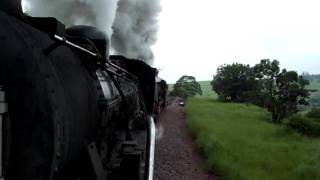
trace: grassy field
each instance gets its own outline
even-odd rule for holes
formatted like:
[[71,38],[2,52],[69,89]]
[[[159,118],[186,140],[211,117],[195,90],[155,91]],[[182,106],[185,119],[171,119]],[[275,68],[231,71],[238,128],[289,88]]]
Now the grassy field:
[[320,90],[320,82],[312,81],[314,82],[310,82],[310,86],[309,84],[308,89],[319,90]]
[[311,82],[309,86],[306,88],[313,90],[317,90],[316,92],[312,92],[310,96],[309,101],[311,106],[320,106],[320,82],[312,81],[314,82]]
[[303,137],[293,132],[290,132],[279,125],[275,125],[268,122],[266,113],[261,109],[255,106],[242,104],[228,104],[216,102],[211,98],[190,98],[186,105],[186,114],[188,126],[195,137],[201,149],[206,156],[206,164],[220,174],[222,179],[239,180],[243,179],[248,180],[286,180],[288,179],[293,180],[304,179],[309,180],[320,179],[320,139],[315,139]]
[[208,97],[217,98],[217,94],[213,91],[212,92],[212,87],[210,83],[210,81],[198,81],[199,85],[200,84],[202,91],[202,97]]

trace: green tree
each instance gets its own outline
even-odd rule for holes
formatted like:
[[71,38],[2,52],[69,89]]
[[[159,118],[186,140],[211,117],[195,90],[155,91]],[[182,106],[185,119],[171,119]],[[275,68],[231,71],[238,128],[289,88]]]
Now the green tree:
[[267,108],[266,106],[272,104],[274,101],[273,97],[274,97],[276,92],[275,85],[276,78],[280,71],[279,62],[280,61],[275,60],[271,61],[268,59],[262,59],[259,64],[256,64],[253,68],[255,79],[256,81],[257,79],[257,87],[254,99],[254,104]]
[[262,59],[259,64],[258,64],[253,67],[258,84],[257,93],[260,100],[258,105],[265,107],[272,115],[272,121],[276,123],[280,123],[282,119],[288,116],[297,112],[297,105],[306,105],[308,102],[309,92],[306,88],[310,81],[304,79],[302,76],[298,76],[297,72],[293,71],[288,71],[284,68],[280,73],[279,62],[276,60],[271,61],[267,59]]
[[221,100],[232,102],[243,102],[248,101],[248,99],[255,91],[256,86],[256,82],[254,76],[254,72],[252,68],[248,65],[241,64],[237,63],[233,63],[232,65],[225,65],[221,66],[217,69],[217,73],[214,77],[213,81],[211,82],[212,88],[218,95]]
[[170,93],[173,95],[181,97],[184,99],[185,99],[189,97],[194,96],[197,94],[202,95],[202,91],[200,85],[193,76],[190,76],[184,75],[177,81],[173,88],[173,91]]
[[253,67],[247,65],[235,63],[230,65],[226,65],[220,66],[217,70],[217,74],[211,83],[213,89],[218,95],[220,99],[231,102],[249,102],[265,108],[272,114],[272,122],[280,123],[284,117],[285,118],[297,112],[298,105],[304,105],[308,104],[309,90],[305,89],[309,82],[309,81],[300,76],[294,71],[288,71],[284,69],[280,72],[279,61],[275,60],[263,59]]

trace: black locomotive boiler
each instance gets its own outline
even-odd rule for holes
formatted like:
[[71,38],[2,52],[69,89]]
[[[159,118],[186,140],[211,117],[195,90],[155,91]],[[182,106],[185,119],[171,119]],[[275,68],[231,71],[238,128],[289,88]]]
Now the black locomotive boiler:
[[37,18],[24,15],[21,9],[21,0],[0,0],[0,122],[1,128],[0,159],[1,163],[0,178],[7,180],[68,180],[145,179],[152,180],[153,168],[154,138],[155,130],[152,117],[154,106],[156,70],[143,62],[138,60],[128,59],[121,56],[109,56],[108,40],[105,35],[94,27],[86,26],[76,26],[68,28],[54,18]]

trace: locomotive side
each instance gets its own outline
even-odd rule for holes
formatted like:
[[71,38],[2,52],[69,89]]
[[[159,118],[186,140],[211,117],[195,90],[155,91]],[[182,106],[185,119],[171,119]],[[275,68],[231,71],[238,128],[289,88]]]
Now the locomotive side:
[[120,60],[109,60],[108,49],[108,40],[101,32],[91,27],[74,27],[66,30],[63,24],[53,18],[35,18],[24,16],[19,8],[12,10],[9,0],[7,5],[3,0],[0,12],[0,39],[2,46],[0,50],[0,79],[1,93],[5,95],[3,101],[8,108],[1,114],[2,126],[2,160],[1,164],[2,178],[11,180],[36,179],[40,180],[55,179],[95,179],[99,180],[110,179],[152,179],[154,143],[154,126],[152,116],[155,82],[146,78],[155,79],[156,70],[143,62]]

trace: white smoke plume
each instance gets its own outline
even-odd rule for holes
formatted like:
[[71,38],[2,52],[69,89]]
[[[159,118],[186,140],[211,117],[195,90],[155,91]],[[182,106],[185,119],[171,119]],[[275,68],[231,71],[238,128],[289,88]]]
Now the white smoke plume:
[[122,54],[130,58],[137,58],[145,61],[150,63],[153,59],[153,55],[151,47],[157,40],[158,22],[158,15],[161,10],[160,0],[119,0],[118,7],[115,20],[113,26],[113,30],[114,30],[111,41],[113,47],[117,53]]
[[137,58],[145,61],[151,63],[153,59],[153,54],[150,47],[156,42],[156,35],[158,28],[158,15],[161,10],[160,4],[160,0],[23,0],[24,8],[29,15],[41,17],[55,17],[68,26],[75,25],[90,25],[95,26],[106,33],[111,40],[111,46],[116,53],[132,58]]
[[28,4],[28,8],[25,9],[27,13],[33,16],[40,17],[55,17],[59,20],[63,22],[66,26],[77,25],[90,25],[95,26],[106,33],[110,38],[112,34],[112,26],[116,13],[118,0],[24,0],[23,4]]

